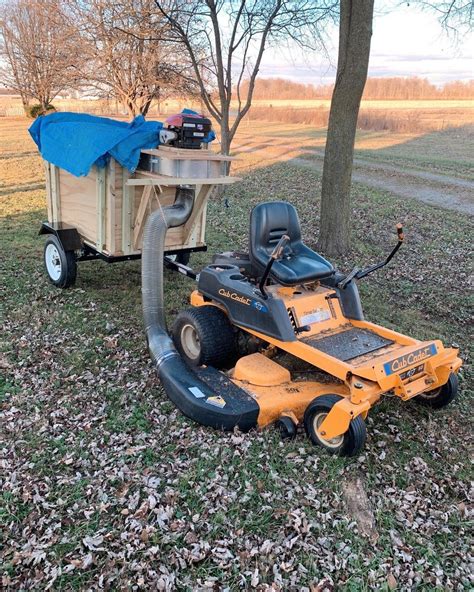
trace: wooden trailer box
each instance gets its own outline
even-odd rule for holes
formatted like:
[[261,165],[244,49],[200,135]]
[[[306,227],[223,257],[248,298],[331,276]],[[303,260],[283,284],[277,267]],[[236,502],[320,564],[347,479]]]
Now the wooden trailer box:
[[240,179],[221,175],[215,176],[222,168],[222,163],[233,158],[216,154],[209,150],[186,150],[167,147],[161,147],[154,150],[142,151],[158,162],[160,173],[138,170],[132,175],[112,158],[106,168],[100,169],[94,165],[87,177],[77,177],[45,161],[48,216],[48,223],[62,223],[77,229],[83,242],[99,253],[111,258],[141,254],[144,225],[150,212],[174,202],[176,187],[180,185],[192,185],[195,189],[195,204],[190,218],[185,226],[168,230],[165,247],[167,252],[204,248],[207,204],[212,190],[216,185],[233,183]]

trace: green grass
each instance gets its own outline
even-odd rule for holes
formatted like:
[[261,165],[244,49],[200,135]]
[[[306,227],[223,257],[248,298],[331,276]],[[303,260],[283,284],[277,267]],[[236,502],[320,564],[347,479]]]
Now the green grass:
[[474,152],[473,125],[467,125],[457,128],[451,128],[441,131],[431,133],[383,148],[377,150],[369,149],[358,149],[355,153],[356,157],[403,166],[431,171],[438,173],[473,179],[473,169],[472,156]]
[[[466,452],[471,436],[470,410],[473,396],[469,326],[472,303],[469,284],[472,219],[356,185],[353,190],[352,251],[335,262],[342,270],[381,259],[394,243],[394,223],[404,221],[407,241],[393,264],[359,284],[368,319],[420,338],[442,338],[445,343],[458,342],[465,363],[461,373],[461,396],[452,406],[439,412],[387,398],[369,415],[367,448],[358,459],[336,459],[313,447],[301,432],[295,441],[283,444],[272,430],[240,436],[219,433],[193,424],[176,411],[162,391],[146,350],[141,317],[140,268],[138,261],[108,266],[103,262],[81,263],[76,288],[59,292],[48,283],[41,265],[42,242],[36,234],[44,213],[44,191],[38,190],[4,196],[0,240],[4,306],[1,358],[6,363],[0,383],[0,402],[4,426],[1,436],[4,474],[0,507],[1,538],[0,561],[6,589],[46,589],[54,567],[63,570],[50,585],[53,590],[81,590],[98,587],[101,574],[108,589],[129,589],[143,578],[142,588],[152,589],[160,576],[169,589],[202,590],[207,580],[229,590],[252,589],[252,576],[257,569],[259,585],[297,591],[329,576],[340,590],[388,590],[387,577],[392,572],[402,590],[469,589],[467,561],[469,523],[462,510],[472,475]],[[212,200],[208,216],[209,252],[246,247],[250,208],[264,199],[288,199],[298,207],[306,241],[315,246],[318,230],[320,175],[284,162],[252,169],[251,156],[243,182],[229,189],[226,200]],[[373,544],[361,536],[344,502],[341,484],[361,476],[374,513],[379,539]],[[192,284],[182,276],[166,272],[167,311],[170,319],[187,304]],[[84,538],[100,534],[104,551],[92,551],[92,564],[79,567],[88,552]],[[46,555],[33,567],[25,544],[34,536]],[[210,259],[208,254],[196,254],[191,260],[198,268]],[[403,542],[401,550],[393,544],[393,534]]]

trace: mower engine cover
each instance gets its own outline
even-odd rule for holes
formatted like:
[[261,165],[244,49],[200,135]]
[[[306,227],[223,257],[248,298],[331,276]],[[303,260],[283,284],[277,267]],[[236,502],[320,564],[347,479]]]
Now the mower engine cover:
[[212,125],[210,120],[201,114],[195,113],[180,113],[166,118],[165,125],[166,128],[176,133],[177,137],[167,144],[178,148],[193,149],[201,149],[201,143],[208,141],[208,137],[212,129]]

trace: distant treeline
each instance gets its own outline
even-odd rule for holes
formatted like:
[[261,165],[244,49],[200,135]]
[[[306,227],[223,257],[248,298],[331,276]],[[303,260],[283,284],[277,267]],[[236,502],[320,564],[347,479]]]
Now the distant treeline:
[[[391,77],[389,78],[368,78],[365,88],[363,98],[369,100],[406,100],[429,99],[474,99],[474,80],[466,82],[459,81],[449,82],[439,88],[424,78],[414,77],[405,78],[401,77]],[[255,99],[273,100],[282,99],[331,99],[333,85],[315,86],[311,84],[303,84],[280,78],[257,79],[254,94]]]

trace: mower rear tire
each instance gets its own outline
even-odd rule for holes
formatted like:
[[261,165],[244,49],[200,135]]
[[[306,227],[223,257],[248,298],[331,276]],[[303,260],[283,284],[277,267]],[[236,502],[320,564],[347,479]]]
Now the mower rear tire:
[[415,401],[423,405],[428,406],[434,409],[439,409],[446,406],[456,398],[458,391],[458,379],[456,374],[451,373],[448,380],[445,384],[438,388],[419,395],[414,398]]
[[318,433],[318,429],[333,407],[342,397],[338,395],[328,394],[315,398],[308,406],[304,415],[304,424],[307,435],[314,444],[324,447],[329,453],[340,456],[345,456],[349,457],[357,455],[365,445],[366,437],[366,428],[365,423],[362,417],[358,416],[351,421],[348,429],[344,434],[328,440],[323,439]]
[[43,255],[45,268],[50,282],[57,287],[62,288],[67,288],[73,286],[76,280],[77,272],[77,265],[75,252],[70,250],[65,250],[60,240],[52,234],[47,237],[44,247],[44,251]]
[[187,309],[179,313],[172,328],[172,336],[176,347],[183,358],[191,366],[209,365],[217,368],[224,368],[233,363],[236,357],[236,339],[235,334],[226,314],[215,306],[203,306]]

